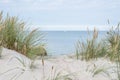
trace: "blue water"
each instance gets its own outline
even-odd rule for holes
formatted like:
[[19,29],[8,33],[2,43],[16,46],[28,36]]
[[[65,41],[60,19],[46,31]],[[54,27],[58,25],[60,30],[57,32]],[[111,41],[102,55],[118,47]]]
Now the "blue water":
[[[84,42],[87,38],[91,38],[91,35],[87,35],[89,34],[85,31],[65,31],[67,32],[63,31],[44,31],[45,35],[46,33],[45,37],[46,43],[45,41],[47,49],[49,55],[57,55],[66,54],[70,54],[75,52],[75,45],[78,40],[83,41]],[[105,37],[106,31],[102,31],[100,32],[99,33],[99,37],[98,35],[100,41],[102,39]],[[90,33],[92,33],[91,31]]]

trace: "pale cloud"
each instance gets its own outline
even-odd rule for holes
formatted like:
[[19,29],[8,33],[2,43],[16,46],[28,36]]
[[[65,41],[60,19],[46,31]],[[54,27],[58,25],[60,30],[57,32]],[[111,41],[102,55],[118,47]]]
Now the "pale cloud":
[[58,7],[62,4],[63,0],[35,0],[37,1],[31,0],[16,0],[18,1],[10,0],[2,0],[4,1],[0,1],[1,6],[0,4],[0,6],[3,7],[9,8],[9,7],[14,10],[26,10],[24,11],[29,10],[27,11],[32,10],[30,11],[39,10],[53,10],[58,9]]
[[9,0],[0,0],[0,3],[9,3],[11,1]]
[[[31,22],[36,25],[37,24],[44,24],[41,27],[44,31],[45,30],[70,30],[68,29],[75,30],[86,30],[88,26],[90,29],[94,29],[95,26],[93,25],[80,25],[83,24],[103,24],[103,25],[96,25],[97,28],[101,30],[106,30],[110,28],[108,26],[104,26],[104,23],[102,22],[108,19],[109,19],[113,20],[116,24],[116,21],[119,21],[119,16],[120,10],[119,12],[120,4],[120,0],[0,0],[0,10],[5,10],[3,11],[8,12],[13,15],[19,15],[23,17],[23,18],[29,20],[27,21],[32,20]],[[40,26],[39,25],[36,27],[40,27]],[[69,25],[64,25],[67,24]],[[47,24],[49,25],[46,25]]]
[[31,25],[31,29],[34,29],[39,28],[44,31],[86,31],[88,29],[91,31],[95,29],[93,28],[95,28],[100,31],[104,31],[108,30],[112,28],[110,25]]
[[[16,8],[20,9],[21,8],[27,10],[34,10],[32,9],[39,10],[49,10],[64,9],[79,9],[94,8],[111,8],[120,7],[120,0],[16,0],[18,1],[10,0],[2,0],[1,2],[0,0],[0,4],[2,2],[7,3],[11,3],[7,5],[12,6],[11,8],[16,9]],[[18,6],[18,7],[15,6],[19,5]]]

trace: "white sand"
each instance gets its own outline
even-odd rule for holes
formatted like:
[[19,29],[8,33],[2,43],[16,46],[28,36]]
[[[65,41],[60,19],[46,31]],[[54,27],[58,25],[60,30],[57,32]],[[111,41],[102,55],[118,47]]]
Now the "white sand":
[[[115,73],[110,73],[114,70],[111,68],[109,69],[104,72],[108,71],[110,74],[109,78],[105,73],[102,72],[98,74],[93,77],[93,70],[104,68],[108,68],[113,66],[116,64],[109,62],[111,61],[107,60],[101,58],[97,60],[87,62],[85,61],[77,60],[73,58],[71,58],[66,55],[61,56],[59,57],[53,58],[49,58],[44,60],[44,67],[42,64],[42,60],[39,60],[37,59],[34,64],[35,68],[30,69],[30,64],[31,60],[30,60],[24,56],[12,50],[10,50],[3,48],[2,54],[2,58],[0,60],[0,80],[47,80],[49,76],[49,80],[50,80],[51,77],[55,77],[58,73],[60,75],[58,76],[63,76],[68,75],[69,78],[72,78],[70,79],[65,79],[68,80],[111,80],[111,79],[115,80],[116,76]],[[24,60],[25,66],[24,66],[14,57],[18,57],[22,60]],[[61,80],[66,80],[64,79],[58,79]],[[7,70],[11,70],[11,71],[10,71]],[[5,71],[9,71],[8,72],[7,72]],[[10,69],[14,69],[12,70]]]

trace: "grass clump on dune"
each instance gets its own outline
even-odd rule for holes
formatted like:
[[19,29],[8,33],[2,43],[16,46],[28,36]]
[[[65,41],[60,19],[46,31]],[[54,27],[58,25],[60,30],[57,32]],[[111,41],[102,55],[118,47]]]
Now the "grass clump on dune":
[[[84,42],[78,41],[76,48],[76,52],[77,60],[80,56],[82,60],[87,60],[87,61],[91,59],[94,59],[100,57],[106,57],[110,59],[111,61],[115,61],[118,60],[118,56],[120,56],[120,28],[118,23],[118,26],[116,28],[112,28],[111,30],[107,32],[107,36],[104,37],[106,38],[102,40],[104,41],[99,41],[98,43],[98,31],[94,29],[93,34],[91,39],[89,38],[83,41]],[[88,34],[90,36],[91,36],[89,31]]]
[[[10,49],[15,50],[23,54],[28,57],[30,57],[30,55],[28,55],[31,50],[33,50],[34,46],[35,47],[38,49],[37,45],[38,46],[42,46],[40,47],[39,48],[43,47],[42,45],[44,44],[42,42],[43,38],[43,34],[40,34],[42,33],[38,30],[40,29],[36,29],[32,30],[28,27],[25,26],[25,22],[24,22],[20,20],[16,17],[10,17],[8,14],[7,16],[3,18],[3,17],[2,13],[3,14],[1,11],[0,16],[0,45],[6,48]],[[35,55],[35,53],[32,53],[32,55]]]
[[106,46],[107,44],[107,53],[109,54],[106,56],[110,58],[110,60],[115,61],[116,60],[119,55],[120,57],[120,37],[119,24],[118,24],[117,28],[113,29],[115,28],[113,28],[108,32],[107,33]]
[[116,28],[112,28],[108,33],[107,31],[107,37],[106,41],[108,48],[107,46],[107,51],[108,55],[107,56],[111,61],[115,61],[116,63],[116,67],[115,72],[117,76],[117,79],[120,80],[120,24],[118,24]]
[[[91,38],[87,39],[83,42],[78,41],[76,49],[76,56],[78,60],[79,58],[79,57],[83,60],[89,61],[91,59],[97,59],[97,57],[101,57],[105,55],[104,53],[106,50],[104,46],[103,47],[103,43],[99,42],[98,42],[97,38],[98,40],[98,32],[95,28],[92,35],[92,38],[90,39]],[[90,33],[88,30],[88,35],[90,35]]]

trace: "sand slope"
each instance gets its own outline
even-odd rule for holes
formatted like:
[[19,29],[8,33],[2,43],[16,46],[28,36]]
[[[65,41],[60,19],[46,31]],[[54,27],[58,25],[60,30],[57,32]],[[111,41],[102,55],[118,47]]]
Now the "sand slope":
[[[110,67],[114,66],[116,64],[109,62],[111,61],[107,60],[101,58],[97,60],[87,62],[85,61],[77,60],[74,58],[70,58],[69,56],[65,55],[60,56],[55,58],[48,58],[44,60],[44,66],[41,59],[39,59],[35,60],[34,65],[32,67],[34,68],[30,68],[31,60],[24,56],[20,54],[15,51],[3,48],[2,54],[2,58],[0,60],[0,65],[1,63],[0,70],[0,80],[53,80],[56,76],[60,78],[59,80],[64,80],[66,79],[62,79],[63,76],[69,78],[65,80],[107,80],[115,79],[116,77],[115,73],[111,73],[113,72],[113,69],[111,68]],[[93,73],[98,69],[106,69],[106,70],[105,71],[110,73],[109,77],[104,73],[102,72],[98,74],[93,77]],[[19,58],[23,63],[24,61],[24,65],[21,64],[19,60],[15,58],[15,57]],[[110,69],[107,69],[108,68],[110,68]],[[57,76],[58,75],[60,76]]]

